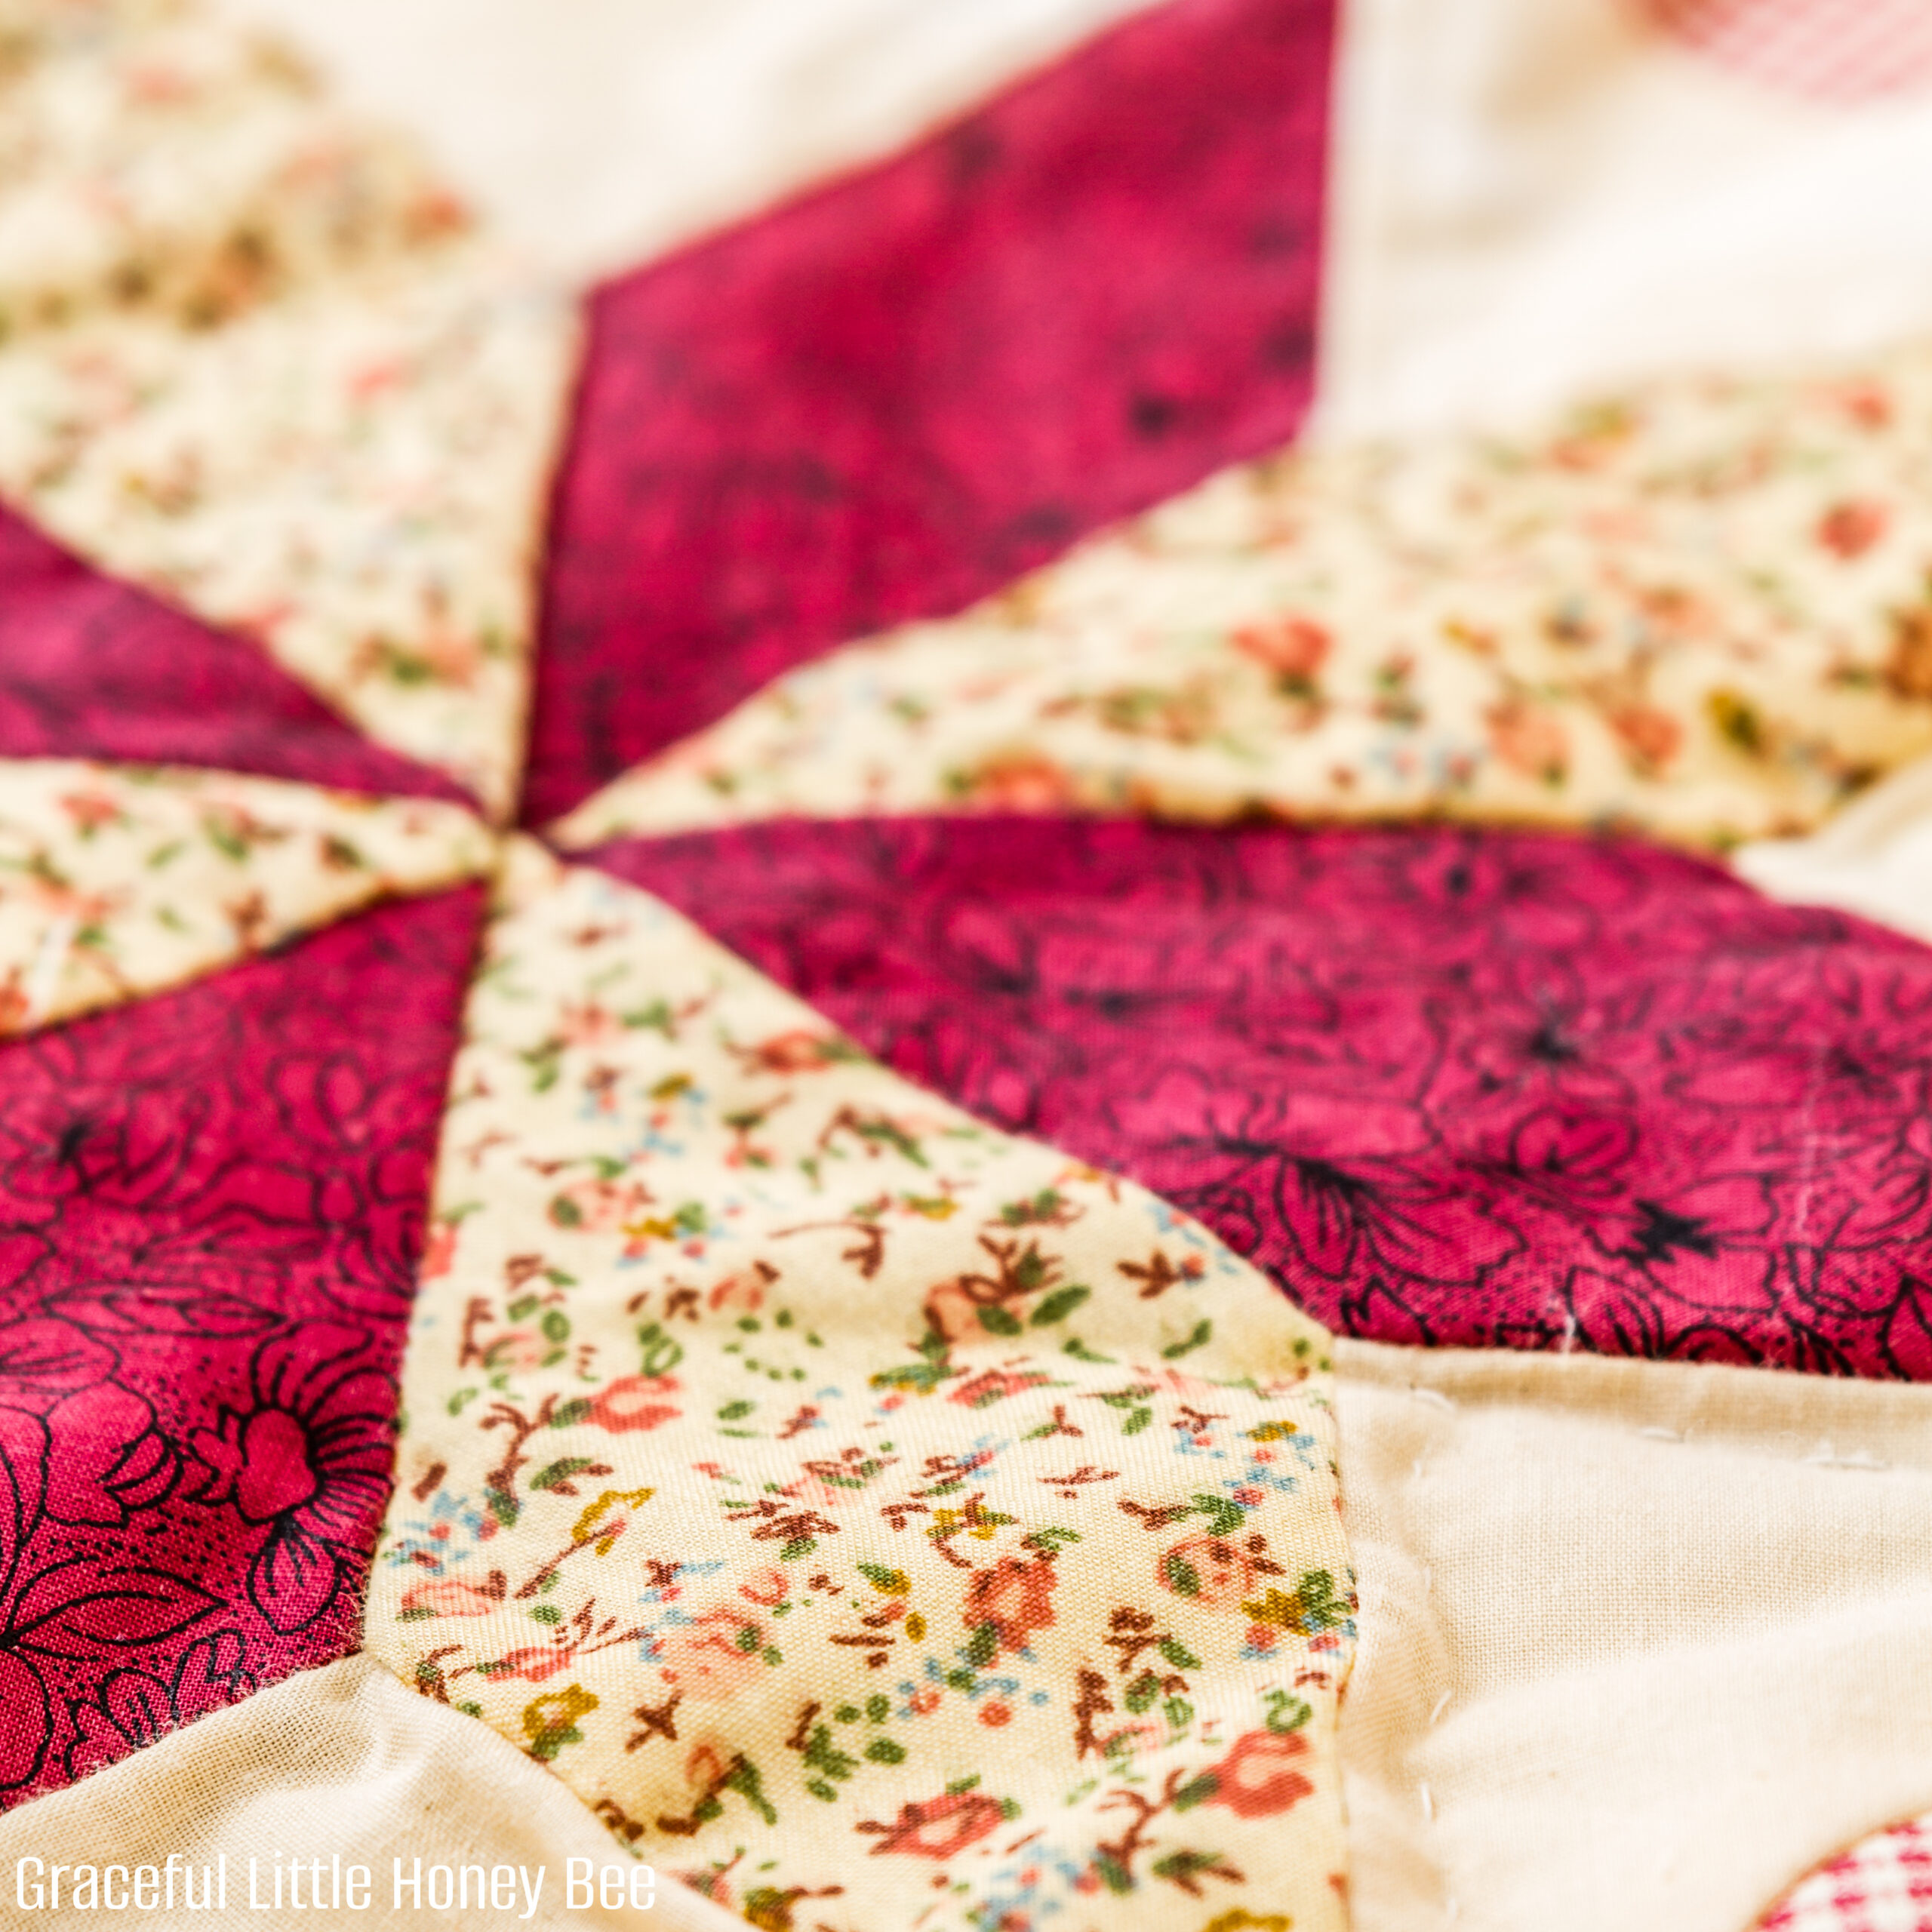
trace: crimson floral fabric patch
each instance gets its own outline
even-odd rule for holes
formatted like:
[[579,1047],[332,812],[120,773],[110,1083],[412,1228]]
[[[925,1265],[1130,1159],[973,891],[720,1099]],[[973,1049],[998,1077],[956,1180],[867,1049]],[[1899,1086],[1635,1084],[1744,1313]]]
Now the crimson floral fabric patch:
[[1008,1128],[1034,1134],[1136,1179],[1199,1219],[1320,1318],[1351,1334],[1400,1342],[1598,1351],[1932,1379],[1932,1144],[1924,1110],[1932,1071],[1932,952],[1844,914],[1773,904],[1714,866],[1629,841],[1439,828],[1201,830],[1140,823],[1012,818],[801,823],[603,848],[596,862],[681,906],[897,1069]]
[[473,888],[385,907],[186,989],[27,1037],[0,1052],[0,1804],[57,1786],[289,1672],[344,1655],[357,1644],[363,1579],[388,1494],[398,1364],[423,1232],[427,1180],[478,910]]

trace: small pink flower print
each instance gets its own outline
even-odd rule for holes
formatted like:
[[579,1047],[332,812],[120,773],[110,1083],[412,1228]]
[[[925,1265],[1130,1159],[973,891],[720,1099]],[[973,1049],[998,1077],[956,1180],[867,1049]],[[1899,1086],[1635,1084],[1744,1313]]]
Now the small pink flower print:
[[1567,736],[1560,722],[1546,709],[1524,697],[1513,694],[1485,711],[1492,749],[1502,763],[1524,774],[1550,783],[1559,783],[1567,771],[1569,749]]
[[460,689],[470,688],[485,659],[478,639],[445,628],[424,636],[415,645],[411,654],[418,661],[434,681]]
[[506,1331],[491,1340],[488,1349],[488,1361],[492,1368],[529,1371],[541,1367],[552,1352],[553,1345],[534,1331],[520,1329]]
[[970,1630],[991,1624],[1001,1651],[1023,1651],[1032,1630],[1053,1626],[1056,1620],[1051,1598],[1057,1581],[1054,1561],[1044,1557],[1027,1562],[1008,1555],[995,1567],[976,1572],[968,1592],[961,1619]]
[[641,1183],[586,1178],[571,1184],[552,1198],[549,1209],[550,1220],[558,1226],[595,1234],[618,1232],[652,1203],[654,1198]]
[[123,814],[112,799],[99,795],[83,793],[63,795],[58,800],[61,808],[68,813],[77,829],[85,833],[115,823]]
[[592,1399],[588,1421],[610,1433],[645,1432],[678,1419],[682,1411],[662,1398],[677,1392],[680,1386],[673,1377],[632,1375],[612,1382]]
[[1869,430],[1884,429],[1890,426],[1895,414],[1890,396],[1880,384],[1869,380],[1855,379],[1845,383],[1838,391],[1837,400],[1848,417],[1860,428]]
[[1051,1377],[1042,1373],[1026,1373],[989,1369],[956,1385],[946,1399],[955,1404],[977,1409],[1047,1383]]
[[858,1828],[881,1835],[871,1848],[871,1856],[906,1855],[944,1863],[995,1830],[1005,1819],[1005,1810],[998,1801],[978,1792],[952,1793],[903,1806],[897,1820],[890,1826],[869,1821]]
[[711,1289],[706,1306],[713,1311],[740,1306],[749,1312],[756,1313],[762,1309],[765,1299],[764,1280],[755,1272],[735,1273],[725,1278]]
[[1291,688],[1309,687],[1332,651],[1332,636],[1324,627],[1303,617],[1291,615],[1238,628],[1232,635],[1235,648],[1275,675]]
[[765,1568],[740,1586],[739,1594],[749,1601],[768,1608],[785,1601],[789,1595],[789,1580],[776,1568]]
[[923,1309],[929,1325],[949,1344],[985,1337],[986,1331],[979,1321],[979,1312],[984,1303],[964,1279],[942,1283],[928,1294]]
[[574,1657],[574,1647],[540,1646],[521,1648],[509,1654],[502,1660],[501,1668],[492,1674],[500,1677],[513,1677],[532,1683],[542,1683],[571,1663]]
[[1171,1734],[1165,1724],[1148,1718],[1130,1722],[1107,1734],[1105,1746],[1109,1757],[1128,1758],[1142,1751],[1157,1749],[1168,1742]]
[[1058,766],[1038,755],[1015,754],[987,761],[973,773],[962,774],[962,787],[974,803],[990,808],[1024,812],[1064,809],[1077,802],[1074,787],[1066,774]]
[[402,1613],[426,1613],[438,1617],[473,1617],[488,1615],[500,1607],[503,1592],[500,1587],[493,1592],[453,1578],[428,1582],[413,1587],[405,1593],[400,1604]]
[[459,1229],[454,1223],[439,1223],[432,1229],[426,1244],[420,1269],[421,1279],[426,1282],[445,1276],[451,1272],[459,1236]]
[[567,1045],[593,1046],[621,1037],[625,1030],[621,1020],[593,1001],[579,1004],[565,1002],[560,1010],[558,1035]]
[[765,1669],[761,1654],[766,1643],[761,1624],[727,1603],[716,1606],[688,1623],[659,1632],[657,1660],[664,1678],[695,1701],[728,1699],[756,1680]]
[[1211,1608],[1232,1608],[1256,1592],[1257,1574],[1252,1562],[1235,1544],[1221,1537],[1204,1533],[1183,1540],[1161,1555],[1156,1567],[1159,1581],[1170,1591]]
[[1668,764],[1681,748],[1684,734],[1680,722],[1668,712],[1653,706],[1631,703],[1607,712],[1607,721],[1635,764],[1644,772],[1654,772]]
[[859,1057],[856,1050],[840,1036],[811,1029],[798,1029],[776,1035],[741,1052],[758,1071],[780,1075],[810,1072]]
[[1889,514],[1885,506],[1868,500],[1853,500],[1840,502],[1828,509],[1820,518],[1814,534],[1820,546],[1841,560],[1851,561],[1866,553],[1883,537],[1889,525]]
[[1211,1802],[1224,1806],[1244,1819],[1278,1815],[1312,1793],[1314,1785],[1297,1766],[1311,1755],[1307,1738],[1302,1730],[1280,1733],[1265,1730],[1245,1734],[1214,1771],[1217,1786]]

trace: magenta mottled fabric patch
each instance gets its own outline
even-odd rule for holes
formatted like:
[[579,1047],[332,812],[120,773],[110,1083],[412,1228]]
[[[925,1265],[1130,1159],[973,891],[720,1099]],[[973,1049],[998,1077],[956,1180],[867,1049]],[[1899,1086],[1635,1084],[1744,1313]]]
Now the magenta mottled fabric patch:
[[1112,34],[905,155],[604,290],[596,299],[575,432],[555,499],[526,804],[531,823],[547,821],[636,761],[717,717],[789,665],[894,621],[956,610],[1102,526],[1291,435],[1312,395],[1331,44],[1331,0],[1176,0]]
[[81,562],[8,511],[0,508],[0,758],[82,758],[217,768],[379,795],[437,796],[465,802],[464,793],[445,776],[383,750],[360,735],[274,664],[254,643],[214,629]]
[[388,906],[189,987],[19,1041],[0,1051],[0,1805],[64,1783],[260,1685],[348,1653],[357,1642],[361,1585],[388,1494],[396,1386],[444,1091],[481,909],[469,889]]
[[776,825],[605,848],[595,861],[666,898],[900,1069],[984,1116],[1128,1174],[1203,1220],[1322,1320],[1355,1334],[1404,1343],[1568,1349],[1932,1380],[1932,950],[1849,916],[1771,903],[1713,866],[1626,841],[1439,828],[1194,829],[1131,823],[983,818]]

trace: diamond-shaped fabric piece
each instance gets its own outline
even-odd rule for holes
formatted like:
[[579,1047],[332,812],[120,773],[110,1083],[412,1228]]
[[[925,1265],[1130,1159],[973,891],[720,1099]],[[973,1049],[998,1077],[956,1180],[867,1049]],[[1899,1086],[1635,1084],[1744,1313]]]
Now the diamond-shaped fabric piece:
[[1324,1336],[1202,1230],[1136,1189],[1033,1143],[1006,1140],[898,1079],[649,896],[524,845],[508,866],[452,1078],[429,1247],[407,1363],[398,1483],[371,1592],[367,1646],[420,1689],[489,1722],[577,1789],[623,1836],[759,1923],[784,1899],[837,1897],[841,1922],[884,1931],[928,1894],[950,1926],[1058,1909],[1121,1926],[1168,1927],[1182,1897],[1340,1931],[1341,1847],[1331,1724],[1354,1635],[1349,1572],[1337,1519]]

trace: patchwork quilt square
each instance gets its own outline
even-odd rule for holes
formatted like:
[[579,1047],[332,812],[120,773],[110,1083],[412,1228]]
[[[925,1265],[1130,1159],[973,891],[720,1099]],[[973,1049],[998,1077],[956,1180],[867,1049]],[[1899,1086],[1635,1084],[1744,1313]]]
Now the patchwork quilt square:
[[587,3],[0,0],[0,1924],[752,1927],[761,1932],[1932,1932],[1932,383],[1924,281],[1932,43],[1915,9],[1821,0],[1019,0]]

